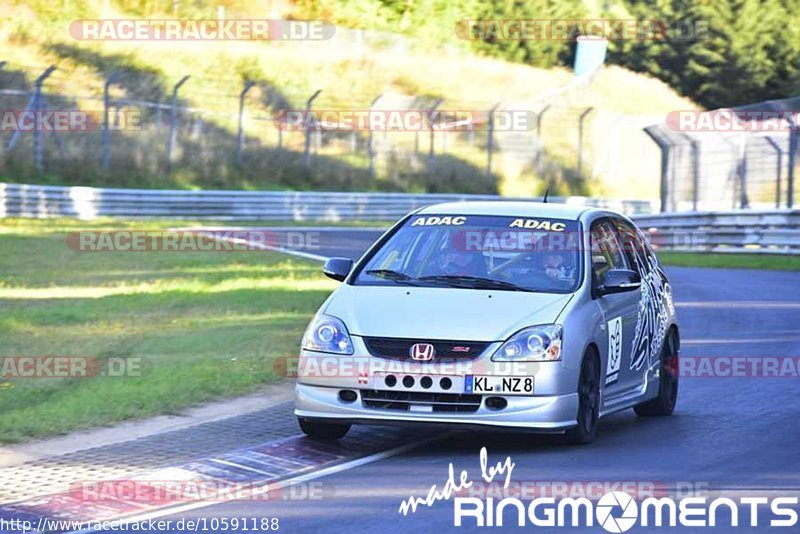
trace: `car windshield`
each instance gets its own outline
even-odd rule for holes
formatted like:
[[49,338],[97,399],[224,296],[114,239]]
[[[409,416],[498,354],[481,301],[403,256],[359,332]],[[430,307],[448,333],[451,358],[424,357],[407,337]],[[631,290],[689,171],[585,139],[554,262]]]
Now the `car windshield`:
[[581,270],[578,222],[573,220],[525,217],[458,215],[417,215],[410,218],[371,256],[353,282],[357,285],[401,285],[557,293],[574,292],[579,285]]

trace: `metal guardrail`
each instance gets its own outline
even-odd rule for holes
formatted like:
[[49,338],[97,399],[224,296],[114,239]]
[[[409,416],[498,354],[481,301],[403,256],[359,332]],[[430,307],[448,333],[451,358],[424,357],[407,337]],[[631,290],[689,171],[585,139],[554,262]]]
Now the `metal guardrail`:
[[747,252],[781,254],[800,254],[800,210],[781,210],[753,211],[683,212],[636,216],[632,217],[643,230],[649,230],[652,242],[659,248],[673,250],[722,252]]
[[[50,186],[0,183],[0,216],[11,216],[41,218],[52,217],[73,217],[86,220],[102,217],[118,217],[134,219],[157,218],[184,219],[291,221],[393,221],[421,206],[439,202],[474,200],[516,200],[512,198],[486,195],[379,193],[359,192],[220,191],[156,190]],[[579,197],[551,197],[550,201],[581,205],[605,207],[631,214],[652,212],[653,203],[648,201],[617,201]]]
[[[155,218],[244,221],[248,220],[301,222],[338,221],[392,221],[419,207],[436,202],[475,200],[515,200],[511,198],[485,195],[378,193],[354,192],[218,191],[154,190],[50,186],[0,183],[0,217],[12,216],[40,218],[55,217],[71,217],[88,220],[100,217],[116,217],[132,219],[151,219]],[[704,251],[800,254],[800,210],[792,210],[653,213],[654,202],[644,201],[617,201],[579,197],[550,197],[552,202],[610,208],[631,215],[642,229],[649,230],[654,243],[662,249]]]

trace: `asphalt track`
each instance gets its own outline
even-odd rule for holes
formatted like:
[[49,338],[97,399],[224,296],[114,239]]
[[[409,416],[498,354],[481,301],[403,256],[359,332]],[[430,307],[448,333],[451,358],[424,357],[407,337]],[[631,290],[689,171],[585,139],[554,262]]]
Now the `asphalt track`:
[[[475,530],[470,527],[454,528],[452,501],[441,501],[403,517],[397,512],[401,501],[411,496],[425,497],[431,485],[444,485],[451,461],[457,473],[464,468],[472,480],[480,480],[479,450],[486,446],[491,464],[510,456],[515,465],[511,479],[516,482],[531,481],[630,481],[672,488],[686,483],[733,497],[759,494],[797,496],[800,491],[800,378],[682,378],[677,412],[670,418],[639,418],[630,410],[603,419],[596,443],[581,447],[565,446],[552,437],[474,431],[442,434],[440,439],[389,458],[344,470],[319,479],[330,489],[323,500],[232,501],[165,517],[175,521],[188,518],[279,518],[282,532],[340,532],[344,533],[431,532]],[[800,355],[800,273],[688,268],[668,268],[682,329],[682,356],[738,356],[767,357]],[[378,234],[372,230],[318,230],[315,255],[357,257]],[[780,530],[766,526],[752,528],[743,514],[739,528],[733,529],[725,513],[716,528],[644,528],[636,525],[630,532],[677,530],[684,532],[769,532]],[[539,528],[528,525],[525,529],[541,532],[606,532],[600,526]],[[512,529],[513,521],[491,531]]]

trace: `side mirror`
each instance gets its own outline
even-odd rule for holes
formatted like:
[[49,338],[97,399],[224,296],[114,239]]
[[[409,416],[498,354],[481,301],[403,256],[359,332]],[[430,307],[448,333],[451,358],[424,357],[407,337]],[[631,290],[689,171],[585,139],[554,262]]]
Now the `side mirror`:
[[322,269],[323,274],[337,281],[344,281],[352,269],[353,265],[353,260],[346,258],[329,258],[325,263]]
[[603,283],[598,288],[598,293],[601,295],[620,293],[639,289],[641,285],[641,277],[637,272],[626,269],[612,269],[606,273]]

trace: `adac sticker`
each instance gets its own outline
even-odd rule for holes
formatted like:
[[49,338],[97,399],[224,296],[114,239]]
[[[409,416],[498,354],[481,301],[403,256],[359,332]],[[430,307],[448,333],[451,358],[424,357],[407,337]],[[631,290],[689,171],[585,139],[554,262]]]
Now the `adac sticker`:
[[521,228],[537,230],[541,230],[559,232],[563,232],[565,229],[565,224],[562,222],[558,222],[550,220],[525,219],[519,218],[511,222],[509,226],[511,228]]
[[424,216],[418,218],[412,222],[411,226],[460,226],[466,223],[467,218],[464,216]]

